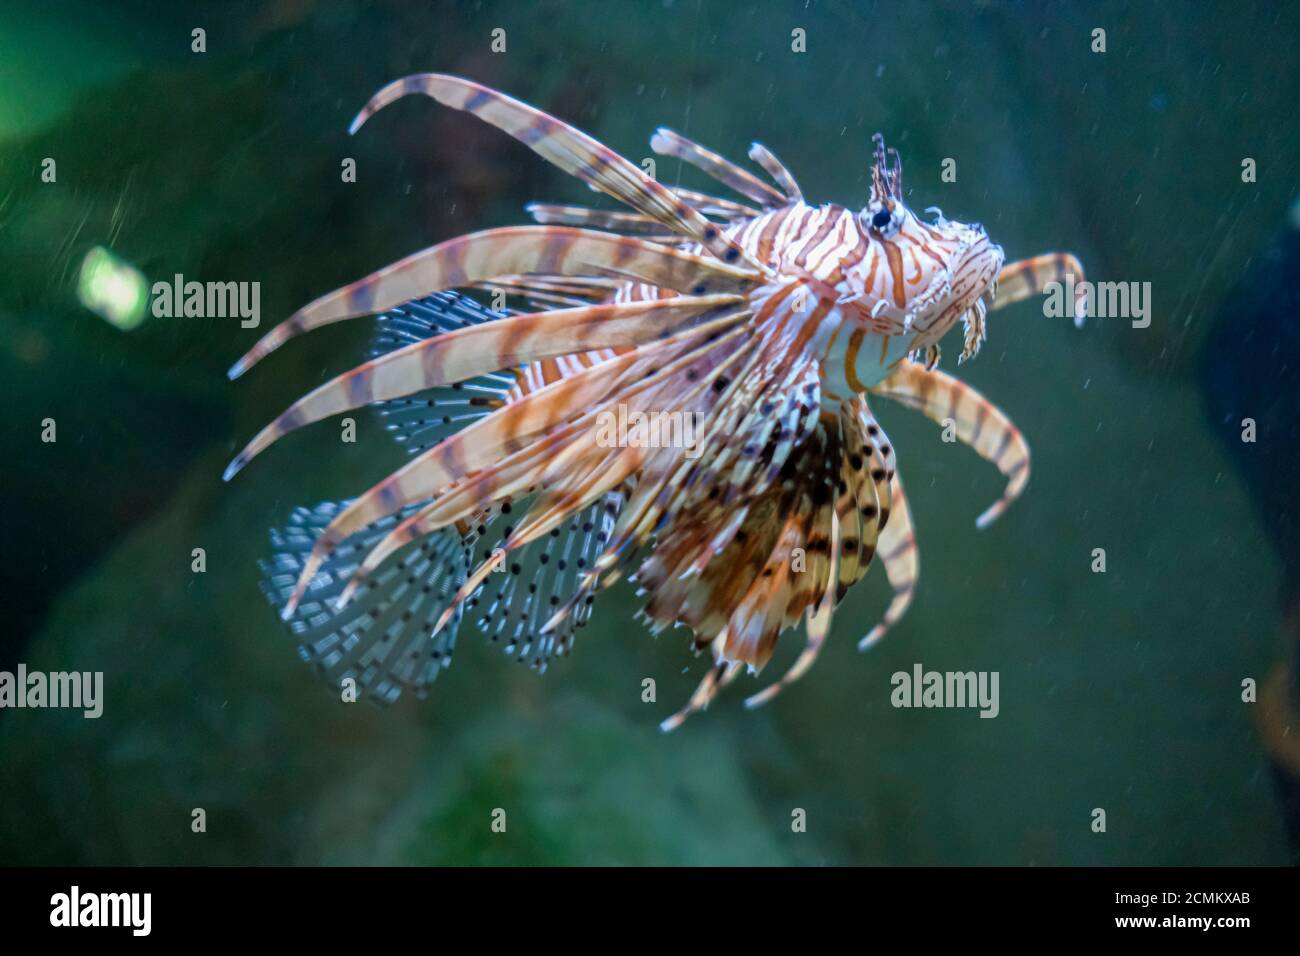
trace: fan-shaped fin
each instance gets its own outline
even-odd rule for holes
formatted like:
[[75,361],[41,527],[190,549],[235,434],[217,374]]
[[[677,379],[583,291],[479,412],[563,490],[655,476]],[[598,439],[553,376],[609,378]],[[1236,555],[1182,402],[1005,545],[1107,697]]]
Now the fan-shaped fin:
[[[449,386],[481,375],[553,357],[609,348],[632,346],[663,339],[682,331],[703,313],[720,310],[744,301],[739,295],[681,296],[661,299],[595,305],[512,316],[493,321],[467,325],[380,356],[320,386],[296,402],[258,433],[235,459],[234,472],[289,432],[327,417],[377,401],[395,399],[436,386]],[[470,397],[469,404],[486,409],[500,404],[485,396]]]
[[[399,518],[395,515],[344,541],[311,579],[307,595],[288,622],[300,645],[300,657],[317,668],[334,688],[342,688],[344,679],[353,679],[361,695],[383,703],[393,702],[405,688],[421,697],[442,668],[449,666],[460,620],[431,637],[434,623],[467,575],[469,556],[458,535],[446,531],[405,547],[342,614],[334,609],[334,599],[349,578],[357,561]],[[341,511],[343,504],[325,502],[311,509],[295,508],[287,527],[271,531],[273,557],[261,563],[264,591],[273,605],[280,606],[294,588],[307,556],[320,532]]]
[[[481,375],[449,388],[432,388],[404,398],[374,403],[373,407],[387,431],[409,455],[422,452],[469,423],[485,416],[505,399],[516,380],[512,373]],[[454,292],[441,292],[394,309],[378,317],[369,355],[373,359],[410,345],[459,328],[503,318],[504,314],[490,309],[468,296]]]

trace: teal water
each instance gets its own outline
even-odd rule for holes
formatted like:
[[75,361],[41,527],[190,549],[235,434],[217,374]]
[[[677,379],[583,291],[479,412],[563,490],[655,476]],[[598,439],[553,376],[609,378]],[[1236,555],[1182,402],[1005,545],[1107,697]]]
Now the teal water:
[[[70,4],[62,17],[0,7],[0,371],[7,386],[4,574],[12,619],[0,666],[104,671],[104,716],[37,710],[0,712],[0,861],[18,863],[1283,864],[1283,823],[1242,680],[1263,680],[1283,655],[1279,565],[1249,493],[1206,419],[1196,365],[1216,313],[1296,199],[1296,10],[1275,4],[607,3],[598,17],[573,4],[284,3]],[[302,665],[256,586],[266,530],[297,504],[352,496],[394,469],[402,456],[367,414],[350,446],[326,423],[287,438],[227,486],[219,475],[238,445],[297,396],[361,359],[371,325],[364,319],[303,337],[233,385],[223,371],[254,339],[232,319],[154,319],[126,334],[78,306],[73,279],[86,250],[106,245],[149,277],[261,281],[265,322],[410,252],[461,232],[523,221],[523,202],[593,198],[505,135],[426,101],[399,103],[349,139],[348,119],[383,82],[422,69],[462,74],[542,106],[640,162],[654,128],[666,124],[737,160],[757,138],[783,157],[812,201],[866,202],[870,135],[878,129],[903,152],[910,205],[982,223],[1013,259],[1059,248],[1077,253],[1093,278],[1152,283],[1151,327],[1104,319],[1078,331],[1028,302],[993,315],[982,355],[957,369],[952,342],[943,364],[1003,408],[1028,437],[1034,456],[1029,490],[994,527],[977,532],[973,519],[1003,488],[995,469],[904,408],[878,406],[906,477],[921,547],[921,582],[913,609],[886,642],[864,656],[854,646],[889,601],[879,568],[849,596],[818,666],[770,707],[747,713],[739,702],[793,660],[801,638],[789,633],[762,681],[745,678],[675,735],[656,728],[691,692],[706,666],[678,631],[654,640],[631,618],[639,603],[626,585],[603,597],[573,656],[538,678],[466,635],[428,702],[403,701],[390,711],[340,704]],[[1000,673],[1000,715],[892,708],[890,676],[914,666]],[[660,159],[659,179],[703,188],[701,175]],[[342,158],[357,159],[357,183],[339,182]],[[43,158],[57,159],[57,183],[39,180]],[[206,29],[207,53],[190,52],[193,28]],[[57,443],[39,441],[45,417],[58,422]],[[490,831],[495,808],[508,811],[507,834]],[[191,573],[193,548],[205,548],[207,572]],[[1105,574],[1089,569],[1095,547],[1107,550]],[[791,52],[793,29],[806,30],[807,53]],[[206,810],[207,833],[191,832],[193,809]],[[1106,53],[1091,52],[1093,29],[1106,29]],[[506,52],[490,51],[493,29],[506,29]],[[1244,157],[1256,160],[1256,182],[1241,181]],[[1106,809],[1106,833],[1092,830],[1093,809]],[[657,701],[642,701],[643,679],[656,680]]]

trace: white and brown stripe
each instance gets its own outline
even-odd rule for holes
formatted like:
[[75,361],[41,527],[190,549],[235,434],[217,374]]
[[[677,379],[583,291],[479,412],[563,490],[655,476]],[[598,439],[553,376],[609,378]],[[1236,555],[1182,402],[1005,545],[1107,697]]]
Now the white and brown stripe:
[[[503,549],[512,551],[559,530],[574,514],[613,493],[625,504],[572,596],[532,638],[549,647],[547,633],[596,591],[635,566],[652,629],[686,623],[716,660],[689,705],[670,724],[701,708],[746,665],[757,671],[769,660],[780,632],[805,616],[809,641],[789,675],[750,702],[767,701],[807,670],[825,642],[835,606],[879,554],[896,594],[882,621],[862,642],[867,647],[894,626],[910,602],[918,574],[916,541],[893,447],[867,404],[867,394],[893,399],[943,423],[1008,477],[1006,492],[978,520],[983,527],[1022,492],[1029,475],[1028,445],[1005,415],[966,384],[906,356],[922,351],[937,361],[938,342],[958,321],[965,322],[963,358],[975,353],[984,335],[984,312],[1032,295],[1053,279],[1083,272],[1069,254],[1051,254],[1004,267],[1002,252],[978,226],[918,219],[902,202],[901,164],[877,137],[871,203],[861,212],[832,204],[810,205],[785,166],[761,144],[748,153],[775,185],[670,130],[656,132],[653,149],[698,167],[746,201],[663,186],[607,147],[554,117],[474,82],[439,74],[419,74],[381,88],[356,118],[353,132],[382,107],[407,94],[421,93],[500,128],[555,165],[631,208],[630,212],[535,204],[528,210],[541,225],[490,230],[442,242],[316,300],[267,333],[230,372],[235,377],[296,334],[446,289],[471,287],[505,292],[541,309],[454,331],[387,353],[317,389],[267,426],[231,464],[228,476],[286,432],[336,412],[497,371],[513,375],[513,387],[479,401],[491,411],[422,453],[333,516],[308,554],[285,611],[291,614],[326,557],[352,534],[400,512],[406,516],[364,557],[343,601],[396,550],[442,528],[462,529],[512,502],[533,502]],[[674,448],[606,447],[594,439],[597,416],[619,405],[697,415],[705,422],[693,458]],[[492,570],[485,562],[467,578],[437,623],[443,627]],[[796,550],[808,554],[806,571],[791,564]]]

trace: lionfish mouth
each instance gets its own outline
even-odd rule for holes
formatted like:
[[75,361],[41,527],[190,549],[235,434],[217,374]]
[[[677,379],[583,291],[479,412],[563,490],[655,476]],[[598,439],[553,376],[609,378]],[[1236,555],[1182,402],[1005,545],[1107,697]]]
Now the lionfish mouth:
[[964,309],[969,309],[979,301],[987,298],[987,304],[991,305],[996,292],[996,281],[1005,259],[1005,253],[1001,246],[993,242],[981,231],[980,236],[972,245],[957,271],[962,277],[960,284],[964,289],[968,283],[972,291],[964,305]]
[[963,325],[963,348],[958,360],[959,365],[977,355],[986,335],[985,317],[995,295],[996,281],[1004,260],[1004,251],[980,229],[978,237],[972,244],[957,271],[954,290],[957,294],[956,311]]
[[958,362],[974,357],[985,337],[984,317],[993,304],[998,275],[1004,260],[1004,252],[1000,246],[992,242],[980,226],[963,227],[948,270],[935,276],[931,289],[918,298],[922,301],[929,300],[925,318],[919,319],[913,327],[918,331],[912,344],[913,356],[932,367],[938,362],[938,342],[960,321],[965,331],[963,349]]

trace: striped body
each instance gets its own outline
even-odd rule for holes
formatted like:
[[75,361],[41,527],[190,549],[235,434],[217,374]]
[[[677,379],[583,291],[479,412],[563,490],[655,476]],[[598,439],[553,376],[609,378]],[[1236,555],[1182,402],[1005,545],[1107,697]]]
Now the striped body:
[[[823,400],[829,407],[862,392],[882,381],[909,353],[936,343],[987,292],[1002,262],[1002,252],[977,229],[946,223],[931,225],[910,217],[894,240],[878,240],[862,228],[857,212],[832,203],[816,207],[797,201],[729,226],[724,232],[751,260],[768,267],[776,278],[754,300],[769,303],[775,315],[810,323],[809,347],[823,367]],[[601,350],[583,355],[549,359],[527,368],[518,395],[616,355],[618,350]],[[643,283],[626,283],[609,298],[614,302],[648,301],[675,293]],[[951,295],[952,272],[968,277],[962,296]],[[960,266],[970,260],[983,266],[972,275]],[[685,251],[699,254],[703,248],[692,244]],[[940,298],[933,291],[942,286],[948,294]]]
[[[405,687],[421,693],[448,662],[463,612],[473,608],[476,627],[539,670],[570,649],[598,591],[629,575],[645,598],[644,619],[654,632],[683,624],[714,661],[688,705],[664,724],[674,728],[744,670],[761,671],[783,631],[805,620],[807,644],[784,678],[750,699],[761,704],[808,670],[825,642],[836,606],[879,555],[896,597],[860,646],[871,646],[897,622],[910,603],[919,571],[916,541],[894,449],[869,402],[883,396],[946,424],[1009,479],[1005,494],[977,522],[987,525],[1025,488],[1029,470],[1028,446],[1005,414],[937,367],[940,338],[961,322],[963,360],[978,353],[988,311],[1024,299],[1067,271],[1083,277],[1072,255],[1052,254],[1009,265],[981,228],[944,219],[923,222],[902,202],[901,163],[877,135],[870,200],[862,210],[806,203],[794,177],[767,148],[755,143],[748,152],[772,183],[667,129],[654,133],[652,148],[696,166],[741,197],[732,199],[662,185],[581,131],[509,97],[457,77],[423,73],[389,84],[360,112],[351,130],[399,96],[422,93],[493,124],[632,211],[535,204],[528,208],[538,225],[488,230],[435,245],[314,301],[266,334],[230,371],[233,379],[298,333],[352,317],[383,312],[372,360],[315,389],[262,430],[227,468],[227,479],[288,431],[364,404],[376,404],[412,460],[350,503],[296,512],[293,525],[278,535],[264,586],[300,639],[303,655],[334,681],[354,677],[378,699],[392,699]],[[614,413],[623,417],[683,416],[699,426],[689,446],[608,438]],[[513,307],[496,314],[447,289],[505,292]]]

